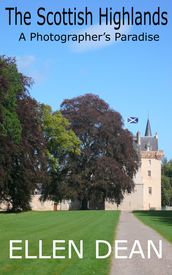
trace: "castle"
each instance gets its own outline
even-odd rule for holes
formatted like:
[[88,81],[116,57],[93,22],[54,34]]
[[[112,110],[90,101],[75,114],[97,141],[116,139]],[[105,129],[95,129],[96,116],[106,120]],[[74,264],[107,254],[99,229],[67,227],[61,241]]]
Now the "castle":
[[[123,210],[145,210],[154,209],[158,210],[161,209],[161,160],[163,156],[163,151],[158,149],[158,135],[152,136],[151,126],[148,118],[144,137],[139,133],[141,132],[137,132],[136,137],[134,137],[134,141],[139,148],[140,152],[141,160],[141,164],[139,169],[134,179],[135,185],[135,189],[133,193],[127,194],[118,209]],[[106,209],[116,209],[112,204],[106,203]]]
[[[152,136],[152,133],[149,119],[148,118],[144,137],[143,135],[142,137],[139,131],[134,138],[135,145],[139,148],[140,152],[141,160],[141,164],[139,169],[134,179],[135,185],[134,192],[130,194],[126,194],[124,199],[122,203],[117,208],[117,205],[105,201],[105,210],[117,210],[115,209],[124,210],[138,210],[161,209],[161,160],[163,156],[163,151],[158,149],[158,135]],[[32,210],[53,210],[54,206],[53,202],[49,201],[42,203],[39,200],[39,195],[35,195],[32,200]],[[57,206],[57,210],[68,210],[71,206],[71,202],[65,201]],[[72,206],[77,210],[77,204]]]

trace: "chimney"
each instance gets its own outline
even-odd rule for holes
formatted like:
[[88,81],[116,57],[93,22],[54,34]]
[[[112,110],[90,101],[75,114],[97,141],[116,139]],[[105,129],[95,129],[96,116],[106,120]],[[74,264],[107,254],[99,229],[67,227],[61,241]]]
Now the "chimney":
[[155,138],[158,139],[158,133],[156,131],[155,136]]

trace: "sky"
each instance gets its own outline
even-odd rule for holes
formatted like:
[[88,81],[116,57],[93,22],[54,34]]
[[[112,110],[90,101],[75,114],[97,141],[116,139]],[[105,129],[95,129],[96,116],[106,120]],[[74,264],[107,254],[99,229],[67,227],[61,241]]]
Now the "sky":
[[[0,26],[1,30],[0,47],[0,55],[16,57],[18,68],[22,73],[33,78],[35,83],[30,91],[31,95],[40,102],[48,104],[52,106],[53,110],[58,110],[63,100],[88,93],[96,94],[109,103],[110,107],[121,113],[126,127],[134,134],[139,130],[144,135],[148,115],[150,120],[153,134],[158,132],[159,140],[159,148],[164,150],[165,155],[168,159],[172,159],[172,129],[171,125],[172,111],[172,32],[172,4],[170,0],[129,0],[69,0],[37,0],[33,1],[19,0],[0,0]],[[104,23],[101,27],[96,20],[99,8],[111,7],[115,11],[120,10],[124,5],[129,11],[132,5],[137,11],[155,11],[159,5],[161,10],[168,12],[168,24],[165,26],[130,26],[126,25],[121,27],[120,32],[126,34],[139,34],[143,32],[160,35],[160,42],[154,42],[86,42],[81,43],[73,42],[66,43],[52,42],[18,41],[19,36],[22,31],[28,39],[30,32],[38,32],[42,34],[47,34],[52,33],[56,34],[71,33],[81,34],[85,32],[91,33],[114,33],[113,27],[107,26]],[[36,12],[39,7],[45,7],[46,11],[55,11],[70,7],[71,9],[75,7],[79,10],[83,10],[86,6],[94,13],[94,26],[47,26],[37,26],[36,21]],[[18,25],[9,26],[6,7],[16,7],[21,11],[30,11],[32,15],[32,23],[30,26]],[[131,116],[135,116],[139,118],[138,124],[127,124],[126,119]]]

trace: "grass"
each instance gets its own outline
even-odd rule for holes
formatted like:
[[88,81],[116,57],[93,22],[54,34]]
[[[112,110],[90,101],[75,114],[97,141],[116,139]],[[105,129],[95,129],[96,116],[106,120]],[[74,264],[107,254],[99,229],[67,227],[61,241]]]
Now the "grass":
[[155,230],[166,239],[172,243],[172,211],[134,211],[135,216],[145,224],[151,227]]
[[[95,252],[95,240],[106,240],[112,244],[114,239],[114,233],[119,217],[119,211],[60,211],[58,212],[32,212],[16,214],[0,214],[0,274],[19,274],[24,275],[29,274],[36,275],[34,274],[71,275],[87,275],[96,274],[103,275],[108,274],[110,265],[110,258],[102,260],[96,259]],[[61,255],[65,255],[66,259],[23,259],[19,260],[9,259],[9,240],[29,240],[29,255],[38,255],[38,240],[43,240],[43,255],[52,255],[52,240],[74,240],[78,245],[80,240],[84,240],[84,258],[79,260],[76,255],[70,259],[67,258],[67,249],[59,254]],[[14,251],[15,255],[24,255],[24,251]],[[106,253],[106,249],[104,248],[101,253]]]

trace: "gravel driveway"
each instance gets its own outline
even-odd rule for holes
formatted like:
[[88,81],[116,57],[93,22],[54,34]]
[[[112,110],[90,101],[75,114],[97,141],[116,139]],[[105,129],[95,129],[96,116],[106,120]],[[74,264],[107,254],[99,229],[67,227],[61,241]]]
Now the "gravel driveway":
[[[111,268],[110,275],[172,275],[172,245],[152,229],[148,227],[143,224],[130,212],[122,211],[121,214],[119,224],[118,224],[116,240],[127,240],[127,244],[124,244],[125,247],[127,247],[127,251],[119,251],[119,255],[124,255],[128,257],[131,251],[133,244],[135,240],[139,240],[145,256],[143,260],[140,254],[136,255],[135,253],[131,259],[115,259],[114,254],[112,257],[112,264]],[[147,257],[147,240],[152,240],[156,247],[159,248],[159,240],[162,240],[162,259],[158,259],[157,255],[152,251],[150,260]]]

